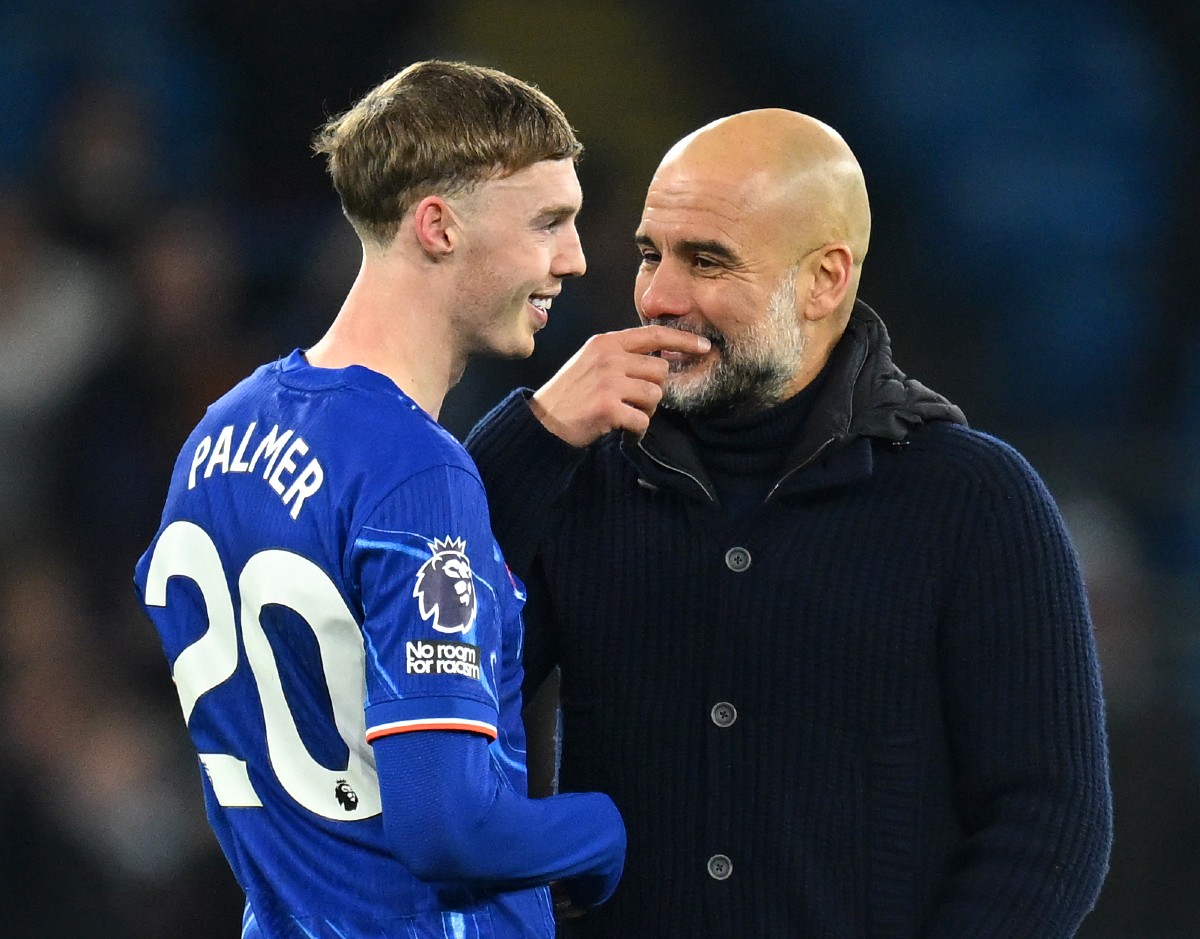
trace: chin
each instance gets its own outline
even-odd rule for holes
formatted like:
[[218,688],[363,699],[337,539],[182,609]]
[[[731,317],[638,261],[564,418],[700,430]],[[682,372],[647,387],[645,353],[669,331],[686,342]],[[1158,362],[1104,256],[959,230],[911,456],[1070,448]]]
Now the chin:
[[535,349],[535,337],[531,332],[522,336],[514,337],[507,342],[494,344],[490,347],[488,353],[491,357],[505,359],[524,359],[530,357]]
[[692,410],[698,401],[707,395],[711,381],[708,371],[698,372],[690,370],[672,374],[664,387],[664,402],[675,409],[684,412]]

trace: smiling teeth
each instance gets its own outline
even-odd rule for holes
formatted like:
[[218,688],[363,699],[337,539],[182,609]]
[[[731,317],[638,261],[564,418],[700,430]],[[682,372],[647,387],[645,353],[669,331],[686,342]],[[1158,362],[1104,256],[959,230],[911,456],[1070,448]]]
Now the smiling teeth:
[[532,305],[544,311],[549,311],[552,303],[552,298],[545,298],[531,297],[530,302]]

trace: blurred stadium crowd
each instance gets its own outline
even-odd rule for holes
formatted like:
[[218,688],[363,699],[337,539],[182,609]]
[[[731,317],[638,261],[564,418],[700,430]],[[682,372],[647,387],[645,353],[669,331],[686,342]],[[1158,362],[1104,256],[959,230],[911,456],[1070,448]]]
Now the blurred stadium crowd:
[[198,774],[157,638],[134,604],[131,568],[153,533],[175,453],[206,404],[258,364],[316,340],[355,274],[358,247],[307,141],[316,127],[382,78],[418,57],[469,58],[536,82],[563,106],[585,140],[583,237],[590,273],[565,291],[531,361],[476,364],[449,399],[442,419],[459,436],[512,386],[540,383],[592,332],[632,324],[633,231],[652,168],[673,140],[710,119],[748,107],[785,106],[816,115],[839,129],[861,158],[871,192],[876,226],[860,294],[888,321],[900,365],[962,406],[973,424],[1017,444],[1040,470],[1063,507],[1084,561],[1104,667],[1111,733],[1117,833],[1111,874],[1085,939],[1195,939],[1200,928],[1200,328],[1191,306],[1200,288],[1200,10],[1191,0],[746,0],[742,3],[595,0],[264,2],[233,0],[0,0],[0,746],[0,922],[9,936],[180,939],[237,935],[241,900],[203,818]]

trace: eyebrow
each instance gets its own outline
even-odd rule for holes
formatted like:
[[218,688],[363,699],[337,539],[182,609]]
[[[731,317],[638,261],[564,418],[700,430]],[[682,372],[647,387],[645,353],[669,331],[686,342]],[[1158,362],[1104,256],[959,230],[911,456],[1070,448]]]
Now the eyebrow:
[[571,217],[579,212],[581,207],[577,205],[563,204],[561,205],[548,207],[541,210],[535,217],[535,221],[539,222],[543,221],[564,220]]
[[[729,247],[724,243],[714,240],[681,239],[674,243],[673,249],[676,254],[692,255],[699,254],[705,254],[724,261],[732,265],[741,264],[741,258]],[[636,234],[634,240],[638,247],[652,248],[657,250],[657,246],[649,236],[642,234]]]

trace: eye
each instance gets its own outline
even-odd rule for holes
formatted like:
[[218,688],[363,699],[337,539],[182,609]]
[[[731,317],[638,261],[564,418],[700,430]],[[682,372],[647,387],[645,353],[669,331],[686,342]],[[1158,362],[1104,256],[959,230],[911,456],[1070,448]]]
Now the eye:
[[641,262],[643,266],[656,264],[661,260],[659,253],[649,248],[640,248],[639,251]]
[[533,220],[533,227],[538,230],[550,233],[555,233],[574,223],[575,212],[560,212],[544,213]]

